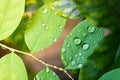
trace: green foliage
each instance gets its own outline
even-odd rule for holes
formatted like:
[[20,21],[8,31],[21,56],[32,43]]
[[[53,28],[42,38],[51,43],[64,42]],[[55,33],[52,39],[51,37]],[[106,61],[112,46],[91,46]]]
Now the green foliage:
[[41,71],[35,76],[34,80],[60,80],[59,77],[54,73],[56,72],[54,72],[47,67]]
[[[0,43],[0,46],[7,49],[11,51],[12,52],[8,54],[0,59],[0,80],[28,80],[28,78],[26,70],[24,65],[20,57],[15,54],[16,53],[20,53],[30,57],[40,62],[46,66],[46,68],[39,72],[34,78],[34,80],[60,80],[58,76],[51,70],[47,67],[51,67],[59,70],[62,71],[67,74],[70,79],[75,80],[67,73],[66,69],[74,70],[73,71],[75,75],[79,74],[78,80],[119,80],[120,78],[119,76],[120,72],[120,35],[119,37],[120,31],[120,22],[119,24],[120,18],[120,5],[119,7],[120,0],[64,0],[0,0],[0,41],[6,42],[9,45],[16,46],[18,49],[23,50],[21,51],[20,51],[6,46]],[[63,30],[67,18],[77,18],[81,17],[85,17],[86,20],[85,20],[81,22],[69,33],[64,42],[63,46],[61,50],[61,56],[64,66],[65,64],[65,69],[60,68],[49,64],[43,61],[36,58],[32,55],[28,53],[22,51],[27,50],[27,45],[31,53],[33,53],[48,47],[55,42],[60,35]],[[104,32],[104,28],[111,29],[109,35],[103,38]],[[97,28],[99,27],[105,27],[103,28]]]
[[120,35],[118,38],[119,33],[113,33],[109,35],[103,39],[95,49],[93,53],[91,54],[93,55],[90,55],[83,66],[80,71],[79,80],[98,80],[98,78],[108,70],[112,64],[113,61],[114,63],[114,58],[116,54],[117,50],[119,46],[118,41],[119,43],[120,37]]
[[72,1],[74,0],[46,0],[46,3],[54,10],[56,10],[54,11],[60,15],[64,16],[65,17],[73,18],[77,18],[81,16],[80,13],[80,12],[77,8],[74,2]]
[[42,49],[47,47],[51,45],[52,43],[56,41],[56,40],[59,36],[60,34],[63,30],[65,23],[66,20],[58,15],[54,14],[56,13],[50,9],[49,8],[47,5],[42,6],[38,11],[37,11],[32,20],[30,24],[29,24],[25,34],[25,40],[27,45],[31,52],[35,52],[39,50],[43,50]]
[[99,41],[100,40],[101,40],[104,34],[102,33],[104,33],[102,28],[98,28],[94,26],[89,22],[87,20],[83,20],[85,21],[80,22],[71,32],[67,37],[64,42],[63,46],[61,50],[61,54],[62,60],[65,66],[65,68],[70,69],[74,69],[81,68],[83,64],[86,60],[87,58],[93,51]]
[[116,69],[115,69],[109,72],[108,72],[102,76],[99,80],[120,80],[120,68]]
[[18,1],[14,0],[0,0],[0,6],[1,4],[0,9],[0,41],[4,39],[5,39],[12,34],[15,29],[16,29],[20,22],[24,11],[25,0],[16,0]]
[[98,26],[106,27],[112,29],[119,29],[120,31],[120,24],[118,24],[120,20],[120,16],[119,15],[120,13],[118,9],[120,8],[118,5],[119,2],[120,4],[120,0],[95,0],[97,1],[91,0],[86,0],[88,1],[84,0],[73,0],[76,2],[77,6],[81,13],[85,17],[93,23],[97,25]]
[[24,64],[19,56],[18,56],[14,53],[10,53],[0,59],[0,70],[1,68],[0,73],[0,80],[28,80],[27,74]]

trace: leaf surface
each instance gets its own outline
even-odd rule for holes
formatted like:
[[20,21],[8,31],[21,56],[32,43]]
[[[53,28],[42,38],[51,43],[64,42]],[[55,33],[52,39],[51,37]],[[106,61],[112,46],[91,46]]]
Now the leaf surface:
[[65,68],[70,69],[72,69],[81,68],[83,64],[86,60],[87,58],[93,51],[100,39],[101,40],[103,37],[104,33],[102,28],[98,28],[94,26],[89,22],[87,20],[83,20],[85,21],[80,22],[71,32],[67,37],[64,42],[63,46],[61,50],[61,57],[63,62],[65,66]]
[[119,46],[120,36],[119,37],[120,32],[114,32],[112,33],[111,33],[107,36],[102,39],[99,43],[97,47],[95,49],[93,53],[89,56],[81,69],[80,68],[79,80],[98,80],[102,75],[103,74],[109,70],[110,70],[111,67],[117,52]]
[[28,80],[27,74],[24,64],[21,59],[22,58],[18,57],[15,53],[12,53],[8,54],[0,59],[0,70],[1,68],[0,73],[0,80]]
[[0,40],[6,39],[6,38],[12,34],[15,29],[16,29],[20,22],[23,14],[24,12],[25,0],[0,0]]
[[57,38],[58,38],[60,34],[63,30],[66,20],[65,18],[58,16],[60,15],[55,14],[54,10],[53,12],[46,4],[43,6],[37,11],[28,27],[25,33],[25,41],[27,45],[31,52],[35,52],[43,49],[49,46],[54,42],[55,42]]
[[120,80],[120,68],[116,69],[115,69],[109,72],[108,72],[102,76],[99,80]]

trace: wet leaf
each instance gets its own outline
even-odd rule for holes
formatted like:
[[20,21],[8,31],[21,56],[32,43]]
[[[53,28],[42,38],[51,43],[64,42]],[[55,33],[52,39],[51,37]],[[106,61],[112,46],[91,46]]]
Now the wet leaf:
[[64,42],[63,46],[61,50],[61,57],[63,62],[65,66],[65,68],[70,69],[72,69],[81,68],[83,64],[86,60],[88,56],[92,53],[94,49],[97,45],[97,44],[99,41],[100,40],[103,38],[104,33],[102,28],[98,28],[94,26],[89,22],[87,20],[83,20],[85,21],[80,22],[71,32],[67,37]]
[[43,49],[49,46],[54,42],[56,41],[56,40],[59,36],[63,30],[66,20],[65,18],[61,17],[58,15],[56,15],[54,11],[52,11],[46,4],[40,8],[35,14],[25,33],[25,41],[27,45],[31,52],[35,52]]
[[116,33],[117,32],[113,33],[110,34],[101,41],[100,42],[97,47],[96,47],[94,51],[87,59],[80,71],[79,80],[98,80],[101,75],[102,77],[102,73],[103,74],[107,71],[108,71],[114,61],[114,59],[116,55],[117,50],[119,46],[120,37],[118,32]]

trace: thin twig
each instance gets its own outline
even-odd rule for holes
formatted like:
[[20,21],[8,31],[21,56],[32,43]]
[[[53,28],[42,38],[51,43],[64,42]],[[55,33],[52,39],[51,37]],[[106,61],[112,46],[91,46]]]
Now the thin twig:
[[46,66],[56,69],[57,69],[64,72],[71,80],[74,80],[70,74],[64,69],[53,65],[47,63],[42,60],[39,59],[35,57],[29,53],[18,50],[12,48],[0,43],[0,46],[5,48],[11,51],[12,52],[17,52],[28,56],[41,63]]

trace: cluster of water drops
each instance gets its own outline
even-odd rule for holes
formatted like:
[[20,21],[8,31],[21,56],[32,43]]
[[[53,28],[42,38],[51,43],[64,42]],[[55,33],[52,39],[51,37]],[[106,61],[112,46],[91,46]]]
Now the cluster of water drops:
[[[47,31],[48,30],[50,26],[47,25],[46,22],[41,22],[41,26],[43,27],[43,32],[44,30]],[[43,14],[47,14],[48,13],[48,9],[47,8],[43,8],[42,11]],[[63,26],[62,25],[58,25],[58,29],[63,29]],[[53,38],[53,42],[56,42],[58,40],[55,38]],[[57,15],[56,11],[54,14],[55,15]],[[57,30],[56,31],[57,33]]]
[[[80,52],[80,53],[74,56],[70,56],[68,59],[70,63],[71,61],[70,65],[73,66],[77,66],[77,68],[81,68],[82,67],[82,63],[79,63],[80,60],[84,61],[84,57],[83,53]],[[85,41],[81,41],[83,40],[79,37],[74,37],[73,40],[74,45],[79,46],[80,45],[83,51],[85,51],[89,49],[90,48],[90,44],[86,43],[83,42]],[[87,28],[87,32],[82,33],[84,34],[78,34],[81,35],[84,37],[88,36],[87,35],[87,34],[91,34],[95,32],[96,31],[96,27],[92,27],[90,26]],[[65,54],[66,53],[66,49],[64,46],[61,50],[62,54]],[[68,47],[72,44],[69,43],[67,43],[66,46]],[[69,33],[71,34],[66,37],[70,37],[71,36],[72,38],[72,33]],[[80,33],[80,30],[77,31]],[[76,62],[76,58],[78,61]],[[75,59],[73,59],[74,57]],[[89,37],[90,37],[90,36],[89,35]]]

